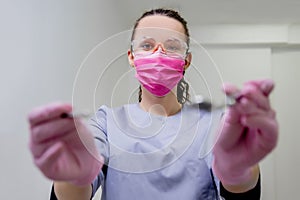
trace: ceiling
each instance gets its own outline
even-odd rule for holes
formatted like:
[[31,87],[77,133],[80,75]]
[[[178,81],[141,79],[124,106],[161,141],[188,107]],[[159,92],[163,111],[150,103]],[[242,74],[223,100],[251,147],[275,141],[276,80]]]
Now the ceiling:
[[118,13],[122,17],[122,21],[125,23],[126,27],[131,27],[136,18],[138,18],[144,11],[152,8],[163,7],[172,8],[178,10],[190,25],[213,24],[288,24],[300,23],[300,0],[184,0],[120,0],[114,0],[114,5]]

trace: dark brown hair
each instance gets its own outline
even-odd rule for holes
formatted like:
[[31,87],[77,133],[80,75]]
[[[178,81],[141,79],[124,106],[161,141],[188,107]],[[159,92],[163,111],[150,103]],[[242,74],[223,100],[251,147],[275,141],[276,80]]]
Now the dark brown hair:
[[[154,9],[144,12],[141,17],[137,19],[134,25],[132,33],[131,40],[131,42],[134,38],[135,31],[141,19],[148,16],[156,15],[160,15],[169,17],[174,19],[178,21],[182,24],[185,31],[185,33],[187,37],[187,41],[186,41],[189,48],[190,38],[189,31],[187,27],[187,23],[180,15],[177,11],[169,9],[159,8],[158,9]],[[179,103],[184,104],[189,98],[189,92],[188,94],[189,87],[188,83],[182,78],[177,85],[177,99]],[[139,88],[139,95],[138,93],[139,98],[139,102],[141,102],[142,98],[142,94],[141,85]],[[185,73],[184,71],[183,74]]]
[[180,16],[180,15],[177,11],[169,9],[157,8],[159,9],[155,9],[144,12],[141,17],[137,19],[134,25],[132,34],[131,38],[131,42],[134,39],[135,31],[141,19],[142,19],[148,16],[159,15],[166,16],[174,19],[178,21],[182,24],[185,31],[185,33],[187,37],[187,41],[186,41],[189,48],[190,38],[189,31],[188,29],[186,20]]

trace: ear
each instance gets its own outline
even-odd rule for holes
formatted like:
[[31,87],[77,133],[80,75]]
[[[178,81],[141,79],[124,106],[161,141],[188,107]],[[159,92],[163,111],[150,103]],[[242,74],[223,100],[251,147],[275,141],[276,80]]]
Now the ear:
[[128,61],[130,65],[130,66],[135,67],[134,64],[134,57],[130,49],[129,49],[127,53],[128,55]]
[[192,58],[192,54],[189,52],[186,57],[185,60],[184,70],[186,70],[190,65]]

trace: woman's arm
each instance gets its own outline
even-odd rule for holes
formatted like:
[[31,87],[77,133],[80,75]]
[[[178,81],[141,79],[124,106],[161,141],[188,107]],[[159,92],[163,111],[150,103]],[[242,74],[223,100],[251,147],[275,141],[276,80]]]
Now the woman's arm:
[[237,185],[234,185],[222,184],[224,188],[225,189],[230,192],[235,193],[243,193],[248,191],[252,189],[257,185],[259,178],[260,174],[259,167],[260,166],[256,165],[251,169],[251,174],[250,178],[246,181]]
[[214,158],[212,167],[214,173],[222,183],[224,189],[235,194],[247,193],[257,186],[259,178],[259,170],[258,163],[274,149],[277,143],[278,137],[278,124],[276,118],[275,112],[272,108],[268,97],[274,86],[273,81],[266,79],[264,80],[252,81],[246,82],[241,90],[232,85],[225,85],[224,90],[227,95],[241,94],[240,98],[237,103],[227,109],[222,119],[219,136],[216,144],[214,147]]
[[[258,171],[259,170],[254,169],[253,179],[249,180],[249,182],[238,186],[232,187],[234,186],[229,186],[229,187],[225,185],[225,187],[220,181],[220,192],[221,196],[227,200],[260,200],[261,196],[261,181],[259,171],[258,173],[258,180],[256,180],[256,171]],[[252,188],[251,184],[255,184],[253,188]],[[253,182],[250,181],[252,180]],[[248,184],[248,188],[247,186]]]
[[54,182],[54,187],[53,185],[54,190],[52,191],[50,200],[90,200],[92,195],[92,187],[91,185],[83,186],[78,186],[71,184],[67,182]]

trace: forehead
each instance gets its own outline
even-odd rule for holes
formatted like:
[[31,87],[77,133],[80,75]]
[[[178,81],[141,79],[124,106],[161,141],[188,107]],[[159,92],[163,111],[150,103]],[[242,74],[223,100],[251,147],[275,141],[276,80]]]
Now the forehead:
[[167,39],[171,37],[179,38],[186,41],[186,37],[184,28],[182,24],[177,20],[170,17],[159,15],[151,15],[153,16],[148,16],[141,19],[135,31],[135,39],[141,38],[144,37],[152,37],[161,40]]

